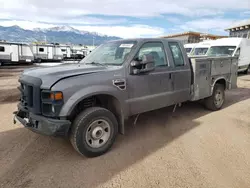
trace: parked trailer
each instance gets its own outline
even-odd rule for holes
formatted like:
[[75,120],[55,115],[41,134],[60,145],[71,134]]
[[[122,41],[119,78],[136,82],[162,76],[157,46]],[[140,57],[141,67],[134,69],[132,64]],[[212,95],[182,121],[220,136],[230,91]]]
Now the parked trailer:
[[63,58],[63,54],[59,45],[47,44],[35,44],[34,46],[33,44],[31,49],[32,49],[35,59],[35,61],[39,62],[44,61],[61,61]]
[[34,60],[34,56],[29,45],[25,43],[6,42],[0,42],[0,66],[4,64],[8,64],[25,63],[32,63]]
[[198,43],[188,43],[190,44],[185,44],[184,47],[186,51],[187,55],[189,55],[194,48]]
[[72,51],[71,55],[73,59],[82,59],[86,57],[91,51],[90,49],[84,46],[74,45],[72,45],[71,48],[71,53]]
[[83,51],[81,51],[85,48],[82,46],[76,45],[72,45],[71,48],[72,59],[83,59],[85,57]]
[[82,50],[83,52],[84,57],[85,57],[92,51],[87,48],[86,48]]
[[228,38],[218,39],[212,44],[207,54],[209,56],[228,56],[239,57],[238,64],[238,72],[244,72],[246,75],[248,72],[249,67],[250,69],[250,40],[245,38],[237,38],[231,37],[233,38]]
[[213,40],[209,40],[211,41],[204,41],[197,44],[195,46],[190,53],[189,56],[194,57],[199,56],[199,57],[203,56],[207,56],[206,55],[208,51],[208,50],[213,42]]
[[70,59],[72,55],[71,48],[69,45],[60,45],[61,51],[63,55],[63,59]]

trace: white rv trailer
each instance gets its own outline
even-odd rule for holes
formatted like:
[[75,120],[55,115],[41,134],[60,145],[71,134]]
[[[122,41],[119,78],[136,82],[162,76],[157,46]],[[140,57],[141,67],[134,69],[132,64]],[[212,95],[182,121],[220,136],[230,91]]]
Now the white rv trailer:
[[0,66],[4,64],[21,63],[33,63],[34,59],[34,58],[33,54],[29,45],[25,43],[11,42],[0,42]]
[[192,50],[198,43],[187,43],[189,44],[185,44],[184,47],[186,51],[187,55],[189,55]]
[[237,56],[239,57],[238,64],[238,72],[243,72],[247,74],[250,67],[250,40],[245,38],[237,38],[233,37],[231,38],[227,38],[217,39],[211,46],[207,54],[209,56]]
[[31,48],[33,52],[35,59],[37,62],[46,61],[61,61],[63,58],[63,54],[59,45],[49,44],[32,44],[32,46]]
[[209,41],[204,41],[197,44],[195,46],[190,53],[189,56],[195,57],[196,56],[206,56],[207,52],[214,40],[207,40]]
[[90,49],[86,48],[82,50],[83,52],[84,57],[85,57],[92,51]]
[[68,45],[60,45],[60,46],[63,56],[64,59],[70,59],[71,57],[71,47]]
[[90,50],[84,46],[77,45],[73,45],[71,46],[72,58],[77,59],[82,59],[90,53]]

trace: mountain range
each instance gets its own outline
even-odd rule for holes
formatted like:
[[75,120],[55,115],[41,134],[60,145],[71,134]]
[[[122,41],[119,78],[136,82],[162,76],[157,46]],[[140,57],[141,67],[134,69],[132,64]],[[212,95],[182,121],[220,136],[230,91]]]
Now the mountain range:
[[46,29],[36,28],[32,30],[27,30],[17,26],[6,27],[0,26],[0,40],[5,40],[11,42],[25,42],[30,43],[40,41],[45,41],[45,40],[49,43],[76,44],[93,45],[93,41],[94,41],[94,45],[98,45],[106,41],[120,39],[119,37],[103,35],[100,34],[95,32],[81,31],[69,26],[62,26],[54,27]]

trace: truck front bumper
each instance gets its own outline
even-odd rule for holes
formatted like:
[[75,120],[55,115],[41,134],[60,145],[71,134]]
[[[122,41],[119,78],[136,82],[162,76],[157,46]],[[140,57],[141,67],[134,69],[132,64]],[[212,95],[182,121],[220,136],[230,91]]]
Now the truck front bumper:
[[32,113],[20,110],[16,112],[14,112],[14,124],[18,121],[25,127],[29,129],[34,132],[45,135],[50,136],[67,136],[71,123],[70,121],[66,120],[61,120],[44,117],[45,116],[36,115]]

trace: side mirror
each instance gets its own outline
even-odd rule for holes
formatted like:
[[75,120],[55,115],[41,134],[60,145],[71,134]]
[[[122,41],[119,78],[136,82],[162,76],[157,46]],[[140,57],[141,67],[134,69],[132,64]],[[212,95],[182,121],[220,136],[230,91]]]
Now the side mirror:
[[239,58],[241,50],[242,49],[238,48],[234,55],[234,57],[235,57]]
[[234,58],[235,57],[239,58],[240,56],[240,54],[234,54]]
[[153,57],[154,56],[147,54],[149,55],[144,55],[143,54],[142,59],[141,61],[135,60],[134,60],[130,63],[131,67],[131,74],[136,75],[149,72],[154,70],[155,68],[155,63]]

